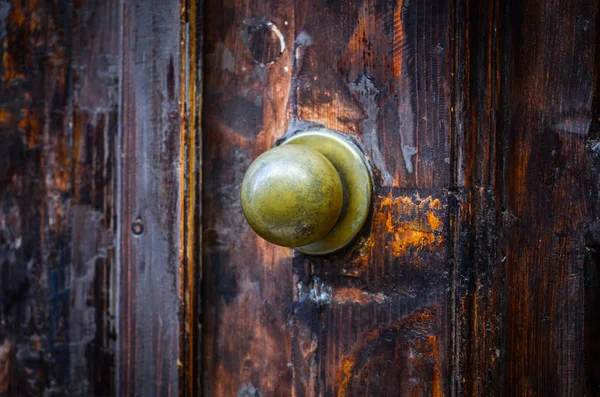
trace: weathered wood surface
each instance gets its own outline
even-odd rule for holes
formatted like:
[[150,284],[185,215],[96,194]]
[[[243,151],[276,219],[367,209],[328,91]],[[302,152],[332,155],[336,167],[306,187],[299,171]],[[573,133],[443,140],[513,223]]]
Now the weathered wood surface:
[[[596,1],[348,0],[187,1],[0,0],[0,36],[3,42],[0,81],[0,396],[176,396],[314,396],[583,396],[600,395],[600,293],[600,225],[597,204],[600,185],[600,6]],[[356,243],[338,255],[320,258],[298,256],[260,240],[245,224],[238,204],[239,183],[248,164],[284,133],[319,125],[353,135],[372,163],[376,184],[371,218]],[[206,57],[203,132],[200,128],[202,52]],[[284,52],[277,36],[267,22],[273,22],[285,40]]]
[[447,1],[403,2],[370,1],[333,3],[326,7],[313,0],[297,7],[296,34],[306,38],[297,51],[296,98],[298,119],[314,122],[356,136],[371,159],[376,173],[376,185],[372,218],[361,239],[345,253],[329,258],[296,258],[294,266],[295,303],[291,331],[294,335],[293,346],[294,390],[297,395],[354,396],[449,395],[451,374],[451,329],[449,325],[451,275],[448,190],[450,186],[451,89],[452,84],[451,3]]
[[0,35],[2,42],[0,102],[0,396],[109,396],[196,395],[199,387],[198,320],[198,255],[199,129],[201,50],[200,1],[143,2],[86,0],[80,1],[22,1],[0,2]]
[[[205,128],[204,217],[204,387],[205,395],[386,396],[406,395],[517,396],[567,396],[600,394],[596,352],[600,351],[598,316],[598,172],[600,32],[598,2],[500,1],[308,0],[293,2],[208,2]],[[282,134],[320,124],[356,137],[374,166],[377,184],[372,217],[360,239],[345,252],[324,258],[294,257],[290,281],[288,251],[269,246],[247,229],[236,198],[243,173],[248,164]],[[245,39],[245,30],[257,21],[272,21],[281,31],[288,45],[284,55],[270,63],[257,58],[253,44]]]
[[147,0],[122,1],[121,117],[118,170],[118,257],[119,269],[118,354],[117,383],[120,396],[195,396],[199,387],[197,346],[198,322],[198,244],[199,214],[197,206],[199,169],[199,68],[201,33],[198,7],[202,2]]
[[[565,396],[600,395],[600,378],[593,376],[599,363],[598,358],[586,353],[585,342],[591,348],[599,345],[598,335],[586,334],[585,328],[596,329],[599,320],[597,302],[585,301],[585,278],[588,272],[596,272],[599,264],[589,253],[597,248],[599,226],[598,189],[598,118],[599,114],[597,82],[600,77],[600,9],[597,1],[538,2],[527,1],[508,4],[501,24],[504,40],[501,45],[505,70],[503,96],[502,126],[504,150],[503,183],[501,187],[503,213],[502,232],[506,279],[505,356],[505,394],[516,396]],[[591,290],[600,288],[598,282],[588,285]],[[586,305],[595,305],[595,311],[586,312]]]
[[113,238],[115,230],[115,144],[118,122],[118,49],[119,35],[117,2],[89,1],[84,2],[34,1],[0,1],[0,26],[2,41],[2,75],[0,95],[0,173],[0,347],[0,396],[115,395],[115,270]]
[[[451,85],[451,4],[445,1],[413,2],[312,2],[237,5],[232,2],[207,2],[205,122],[204,237],[204,390],[207,395],[347,395],[450,394],[451,356],[447,353],[451,345],[451,263],[449,255],[448,196],[450,181]],[[358,137],[376,170],[377,184],[373,217],[360,240],[345,253],[324,259],[298,257],[290,264],[291,251],[271,246],[253,235],[243,219],[238,202],[239,184],[248,163],[287,131],[305,127],[306,123],[320,124]],[[253,59],[253,48],[244,39],[244,30],[257,21],[271,21],[282,31],[288,50],[270,65]]]
[[[202,323],[203,389],[206,396],[288,396],[292,391],[291,336],[287,324],[292,307],[292,272],[291,251],[268,244],[255,235],[243,219],[239,200],[239,188],[243,175],[251,160],[270,147],[286,128],[289,122],[291,104],[288,99],[292,81],[292,51],[288,50],[268,68],[260,64],[277,58],[279,44],[264,26],[264,15],[277,26],[285,38],[285,46],[291,50],[294,45],[294,5],[292,0],[271,0],[244,2],[207,0],[205,8],[205,35],[203,174],[203,282]],[[251,42],[253,52],[246,51]]]

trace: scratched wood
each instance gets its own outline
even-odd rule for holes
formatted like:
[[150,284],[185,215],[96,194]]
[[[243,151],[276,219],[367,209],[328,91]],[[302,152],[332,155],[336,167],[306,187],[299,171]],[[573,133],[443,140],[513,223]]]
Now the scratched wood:
[[0,2],[0,26],[2,38],[1,124],[2,134],[0,141],[2,163],[0,221],[1,234],[0,263],[0,396],[78,395],[114,395],[115,389],[115,266],[112,239],[114,232],[114,180],[115,142],[118,119],[118,24],[117,2],[106,8],[106,2],[90,1],[74,3],[53,1],[27,2]]
[[120,396],[193,396],[198,394],[199,381],[198,356],[198,302],[196,286],[199,282],[198,247],[199,214],[197,207],[199,189],[199,132],[201,33],[199,10],[201,2],[141,1],[122,1],[121,122],[119,135],[118,228],[119,295],[118,320],[118,391]]
[[[203,182],[203,247],[202,322],[203,390],[206,396],[270,396],[289,395],[291,390],[292,369],[289,363],[291,355],[291,337],[287,325],[292,303],[291,251],[265,243],[252,232],[242,216],[239,198],[239,188],[244,172],[254,157],[271,147],[287,128],[290,115],[289,94],[292,82],[292,49],[294,45],[294,8],[292,0],[238,1],[207,0],[205,8],[204,97]],[[267,22],[273,22],[284,37],[287,50],[281,53],[281,44]]]
[[328,258],[294,258],[293,361],[295,394],[299,396],[376,396],[419,395],[441,396],[450,394],[451,364],[450,290],[452,266],[449,255],[452,243],[448,220],[451,155],[451,122],[452,48],[451,1],[395,1],[335,1],[326,6],[317,1],[297,2],[296,35],[304,38],[297,48],[296,116],[300,120],[317,123],[356,136],[372,163],[376,176],[372,217],[361,238],[344,253]]
[[[599,92],[593,90],[599,72],[600,15],[597,1],[541,2],[507,3],[501,26],[504,81],[502,115],[504,155],[502,192],[502,247],[505,257],[506,286],[505,351],[505,394],[516,396],[565,396],[596,395],[600,394],[600,378],[594,376],[597,358],[585,354],[585,327],[597,327],[598,315],[591,310],[586,318],[586,305],[598,303],[586,302],[584,277],[599,265],[588,253],[597,246],[598,214],[598,198],[597,147],[598,131],[590,128],[597,125]],[[598,338],[586,342],[597,346]],[[599,284],[588,286],[597,289]]]
[[453,115],[454,119],[452,183],[453,187],[450,198],[453,208],[450,218],[453,229],[453,254],[455,259],[453,316],[455,339],[451,353],[455,358],[456,366],[453,373],[452,386],[457,396],[500,396],[504,395],[504,297],[504,254],[499,240],[502,221],[502,188],[504,159],[502,149],[503,145],[499,124],[500,116],[502,75],[498,30],[503,1],[486,2],[465,0],[456,2],[455,71]]
[[[600,9],[596,1],[352,0],[182,1],[177,0],[0,1],[1,62],[0,67],[0,396],[197,396],[424,396],[600,396],[600,293],[600,224],[597,204],[600,185]],[[349,134],[363,148],[375,172],[373,212],[357,241],[341,253],[321,258],[300,256],[262,241],[248,228],[239,209],[239,183],[249,163],[286,133],[319,125]]]
[[[299,0],[292,4],[277,2],[276,12],[251,3],[207,2],[207,59],[205,200],[204,379],[205,394],[328,396],[456,395],[573,396],[599,394],[598,350],[598,226],[597,216],[599,113],[599,13],[596,1],[564,2],[455,1]],[[374,168],[376,183],[372,216],[355,245],[338,254],[321,258],[297,256],[293,259],[291,289],[285,261],[274,261],[291,254],[262,242],[245,226],[237,200],[238,186],[249,161],[268,148],[274,137],[320,124],[356,137]],[[270,20],[281,28],[282,12],[288,19],[282,30],[290,54],[268,64],[256,59],[256,51],[243,37],[249,23]],[[290,381],[284,362],[292,366],[291,386],[279,393]],[[291,72],[291,82],[279,74],[282,68]],[[280,282],[274,291],[271,276]]]
[[[54,396],[172,395],[196,395],[199,388],[198,267],[200,133],[202,24],[202,1],[139,4],[118,0],[46,1],[0,2],[0,34],[3,40],[0,89],[0,310],[0,396]],[[127,17],[127,29],[123,29],[122,18]],[[126,146],[133,140],[137,147]]]

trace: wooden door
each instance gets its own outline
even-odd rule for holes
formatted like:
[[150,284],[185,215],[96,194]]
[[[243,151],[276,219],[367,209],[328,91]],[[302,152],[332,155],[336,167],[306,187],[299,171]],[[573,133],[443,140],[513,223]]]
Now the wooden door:
[[[0,2],[0,316],[0,397],[45,396],[338,396],[600,396],[600,225],[598,207],[600,152],[600,6],[596,0],[13,0]],[[249,163],[284,135],[319,125],[355,138],[374,170],[373,205],[366,226],[354,243],[340,253],[317,257],[304,256],[260,240],[244,221],[239,202],[240,182]]]
[[[207,0],[205,10],[205,44],[203,146],[203,186],[202,383],[207,396],[569,396],[600,395],[598,372],[597,222],[597,169],[599,50],[598,2],[592,1],[531,1],[363,0],[359,1],[311,0],[222,1]],[[238,193],[241,179],[251,160],[271,147],[281,135],[319,125],[357,138],[375,170],[374,202],[370,219],[359,239],[343,253],[309,258],[265,242],[252,233],[241,214]],[[272,22],[286,40],[283,47],[265,25]]]

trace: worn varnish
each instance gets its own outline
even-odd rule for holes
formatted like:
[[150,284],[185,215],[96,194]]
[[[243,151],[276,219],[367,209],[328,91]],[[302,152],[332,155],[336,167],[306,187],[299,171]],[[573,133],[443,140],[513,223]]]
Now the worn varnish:
[[[344,254],[322,259],[295,258],[295,299],[292,330],[293,336],[294,391],[299,395],[376,396],[425,395],[439,396],[449,394],[451,336],[448,317],[450,306],[451,264],[448,254],[448,197],[450,167],[451,99],[450,3],[445,1],[417,2],[366,2],[334,3],[324,9],[315,2],[297,6],[297,35],[307,38],[296,50],[298,70],[295,97],[299,119],[318,123],[357,136],[373,163],[377,181],[372,219],[361,240]],[[360,292],[380,299],[333,299],[341,289]]]
[[198,395],[198,245],[199,213],[197,203],[200,131],[199,124],[201,51],[201,2],[163,3],[83,0],[79,1],[24,1],[0,2],[2,49],[0,118],[0,396],[31,396]]
[[119,286],[117,387],[121,396],[192,396],[198,394],[198,289],[198,244],[199,214],[196,202],[199,190],[199,129],[201,36],[198,2],[156,1],[122,1],[121,114],[118,171],[118,239]]
[[[584,259],[597,243],[595,235],[598,227],[598,173],[594,166],[599,158],[596,146],[597,132],[591,129],[593,117],[598,117],[598,109],[592,109],[593,98],[597,107],[599,91],[592,91],[600,73],[597,54],[600,41],[599,6],[597,2],[568,2],[541,4],[535,2],[508,5],[501,29],[507,33],[502,45],[506,70],[504,89],[503,127],[505,150],[504,178],[502,189],[505,212],[502,226],[506,260],[505,377],[507,394],[520,396],[541,395],[599,395],[600,386],[598,377],[586,378],[584,374],[598,365],[597,357],[584,356],[585,327],[594,327],[598,320],[597,314],[585,315],[586,305],[595,304],[585,300],[584,277],[587,272],[594,272],[599,262]],[[588,288],[600,288],[597,283]]]
[[[203,130],[203,215],[203,305],[202,321],[203,391],[210,396],[247,396],[290,395],[292,388],[292,367],[290,363],[292,340],[287,324],[292,308],[292,272],[291,251],[268,244],[254,234],[243,218],[239,198],[239,188],[244,173],[253,158],[270,148],[289,124],[291,105],[289,98],[293,76],[292,56],[294,44],[294,5],[291,0],[238,3],[232,1],[208,0],[205,6],[205,49]],[[265,66],[276,53],[270,29],[263,28],[269,22],[274,24],[285,38],[286,49],[275,63]],[[262,41],[256,37],[258,31],[264,34]]]
[[[598,78],[599,11],[596,2],[422,1],[395,0],[331,1],[307,0],[262,7],[250,2],[208,2],[206,88],[205,105],[204,244],[204,390],[207,395],[385,396],[408,395],[447,395],[575,396],[600,394],[596,354],[598,348],[597,203]],[[377,185],[369,224],[355,244],[343,252],[326,257],[294,257],[292,281],[283,260],[290,252],[266,245],[246,227],[236,197],[245,167],[279,136],[315,125],[325,126],[356,137],[372,164]],[[257,61],[243,36],[248,22],[271,20],[281,27],[290,54],[270,63]],[[261,48],[273,47],[267,37]],[[271,279],[279,280],[274,291]]]
[[84,395],[113,395],[115,391],[115,270],[113,238],[115,230],[115,142],[118,124],[118,27],[111,24],[118,10],[100,1],[71,3],[46,1],[36,2],[0,2],[0,15],[2,36],[1,129],[0,145],[1,149],[0,264],[0,396]]
[[[600,396],[600,293],[600,225],[597,205],[600,182],[600,8],[596,1],[502,0],[266,0],[260,1],[0,0],[0,289],[0,396],[483,396]],[[239,202],[239,188],[246,166],[285,134],[321,125],[350,135],[364,151],[372,167],[375,183],[373,206],[367,225],[353,245],[334,255],[309,258],[264,242],[245,224]]]

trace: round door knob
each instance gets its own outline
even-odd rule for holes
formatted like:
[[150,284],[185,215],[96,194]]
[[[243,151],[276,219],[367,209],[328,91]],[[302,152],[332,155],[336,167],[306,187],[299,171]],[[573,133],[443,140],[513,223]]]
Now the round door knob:
[[358,236],[368,217],[371,203],[372,185],[370,168],[361,151],[352,139],[340,133],[322,128],[316,128],[292,134],[281,141],[281,145],[262,154],[251,164],[244,177],[241,189],[241,203],[244,214],[251,227],[264,239],[278,245],[292,247],[305,254],[322,255],[336,252],[347,246]]
[[289,247],[300,247],[322,239],[334,226],[339,217],[343,201],[343,186],[339,175],[332,163],[323,155],[315,150],[303,145],[284,145],[269,150],[258,157],[249,167],[242,182],[241,193],[242,210],[250,226],[264,239],[274,244]]

